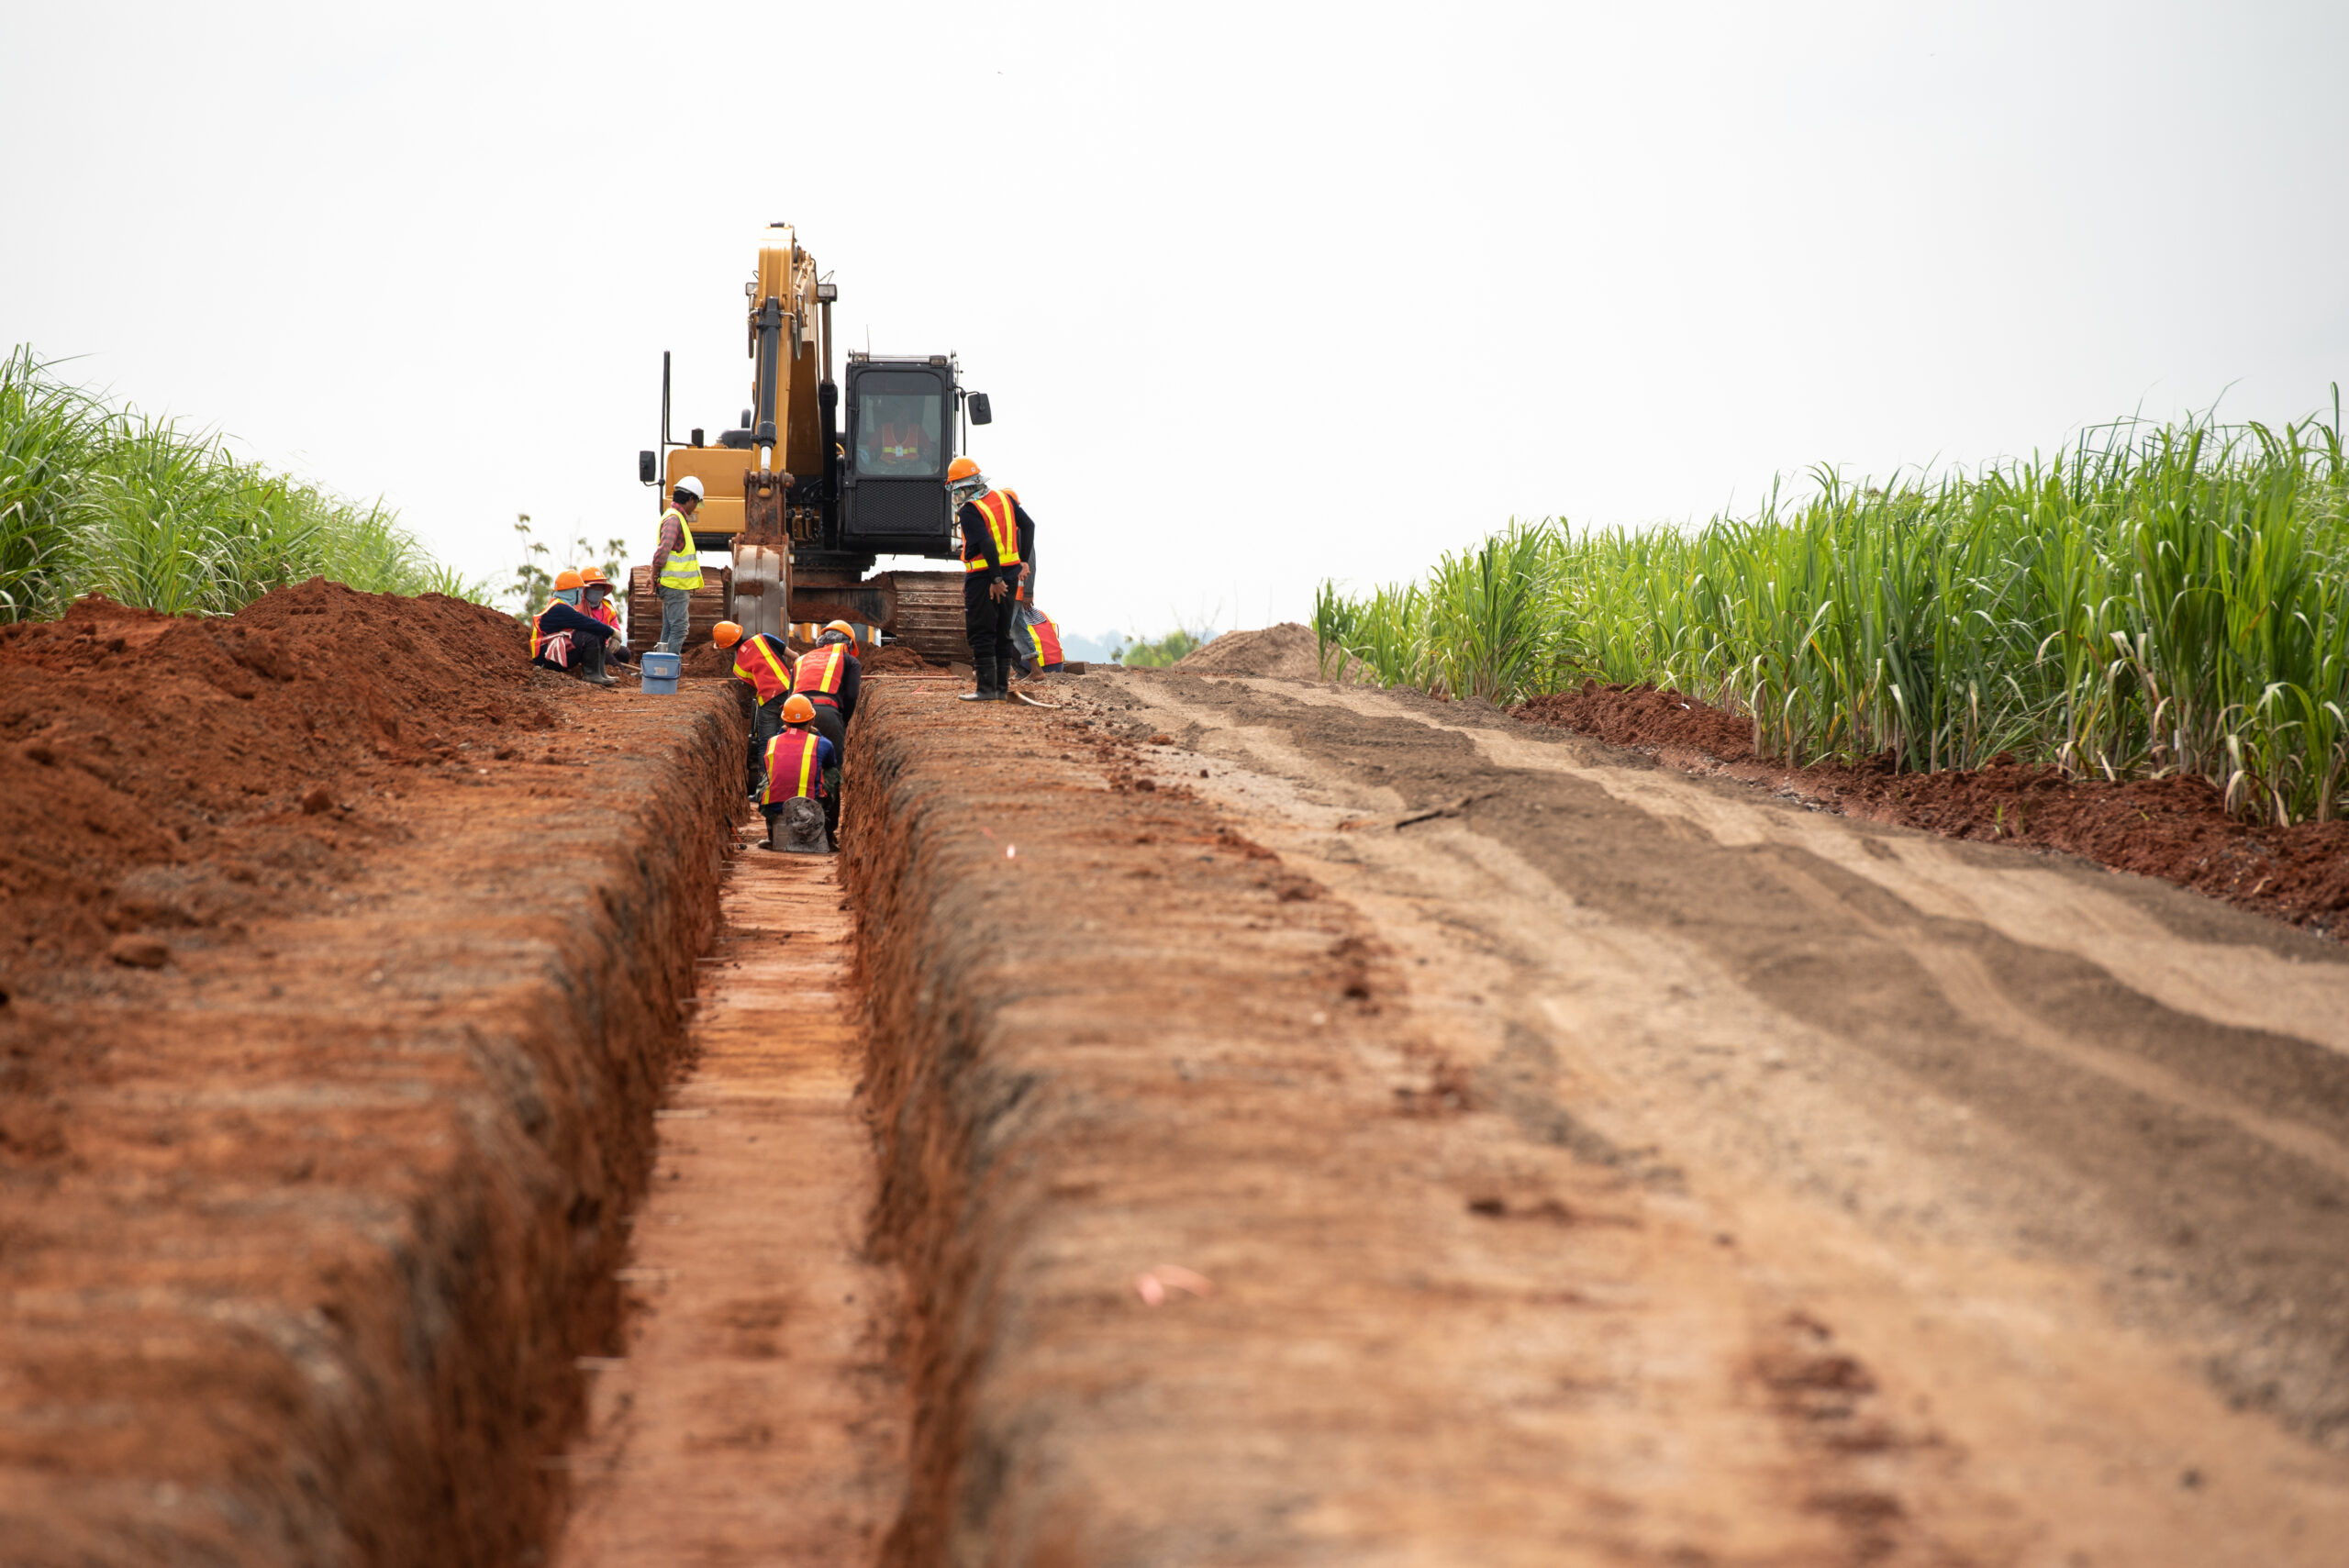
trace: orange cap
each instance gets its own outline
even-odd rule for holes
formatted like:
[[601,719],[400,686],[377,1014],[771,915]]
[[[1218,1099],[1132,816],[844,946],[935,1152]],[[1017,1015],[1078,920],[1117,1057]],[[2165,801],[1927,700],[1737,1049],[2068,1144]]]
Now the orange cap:
[[951,462],[947,476],[947,482],[950,485],[980,474],[979,465],[969,456],[959,456]]
[[720,649],[730,648],[741,639],[744,629],[738,624],[728,619],[716,623],[712,629],[712,642]]
[[610,580],[600,568],[590,566],[580,570],[579,575],[583,587],[601,584],[608,586]]
[[811,722],[815,715],[815,708],[810,699],[803,695],[794,694],[785,700],[782,709],[782,717],[786,724],[803,724]]
[[558,592],[580,589],[583,585],[582,574],[575,570],[566,569],[558,573],[553,581],[553,589]]

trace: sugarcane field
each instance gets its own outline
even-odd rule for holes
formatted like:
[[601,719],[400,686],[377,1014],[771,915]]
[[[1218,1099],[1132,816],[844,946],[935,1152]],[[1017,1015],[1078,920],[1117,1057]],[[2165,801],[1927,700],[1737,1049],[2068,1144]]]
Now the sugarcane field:
[[[0,1568],[2205,1568],[2349,1562],[2349,296],[2336,170],[2349,100],[2328,85],[2349,21],[2326,6],[2172,7],[2121,39],[2090,9],[1464,7],[989,14],[918,4],[894,18],[695,3],[668,17],[508,6],[316,15],[133,6],[25,20],[26,86],[0,277]],[[1953,215],[2029,214],[2004,238],[1936,235]],[[150,192],[89,178],[143,160]]]

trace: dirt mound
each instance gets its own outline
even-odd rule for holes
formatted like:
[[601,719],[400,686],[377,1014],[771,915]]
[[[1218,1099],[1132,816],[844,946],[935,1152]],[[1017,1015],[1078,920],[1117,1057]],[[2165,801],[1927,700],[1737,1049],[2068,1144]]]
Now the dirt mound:
[[1309,680],[1320,679],[1317,639],[1311,628],[1292,621],[1260,629],[1225,633],[1179,660],[1174,667],[1189,673]]
[[1573,728],[1614,744],[1645,748],[1692,772],[1725,771],[1792,792],[1847,815],[1924,828],[1954,838],[2021,843],[2077,854],[2110,867],[2160,879],[2321,932],[2334,935],[2349,905],[2349,822],[2303,824],[2286,828],[2248,824],[2228,815],[2219,792],[2199,778],[2124,781],[2073,780],[2053,767],[2022,764],[2004,756],[1980,770],[1921,773],[1896,772],[1888,756],[1854,765],[1819,764],[1797,770],[1754,754],[1751,722],[1676,691],[1586,684],[1578,690],[1538,697],[1511,711],[1520,718]]
[[271,593],[231,618],[174,617],[85,597],[61,620],[0,628],[0,979],[20,965],[86,957],[140,927],[218,926],[255,901],[333,873],[350,834],[340,830],[351,771],[383,763],[449,759],[470,748],[495,751],[552,722],[540,684],[561,680],[528,666],[526,634],[511,617],[451,597],[370,595],[318,579]]

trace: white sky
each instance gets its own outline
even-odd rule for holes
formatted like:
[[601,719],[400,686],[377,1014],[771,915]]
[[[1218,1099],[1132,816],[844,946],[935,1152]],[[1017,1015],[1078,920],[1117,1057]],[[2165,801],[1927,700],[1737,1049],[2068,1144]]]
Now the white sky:
[[1822,461],[1861,471],[2025,451],[2133,407],[2282,419],[2315,409],[2349,369],[2349,4],[962,6],[70,5],[0,0],[8,87],[0,168],[0,343],[28,341],[121,398],[230,433],[246,451],[334,489],[388,501],[440,555],[484,575],[511,568],[513,515],[650,550],[653,508],[633,469],[654,433],[661,350],[677,352],[679,427],[729,425],[747,398],[741,294],[759,227],[787,219],[841,285],[841,340],[899,352],[954,350],[997,412],[975,452],[1039,517],[1044,606],[1074,631],[1305,617],[1316,581],[1401,579],[1519,514],[1606,523],[1700,517]]

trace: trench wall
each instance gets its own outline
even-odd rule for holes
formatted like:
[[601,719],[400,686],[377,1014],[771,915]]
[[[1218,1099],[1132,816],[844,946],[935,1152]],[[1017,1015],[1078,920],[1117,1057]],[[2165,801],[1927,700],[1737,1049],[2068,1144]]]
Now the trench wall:
[[[1266,1210],[1265,1192],[1320,1193],[1292,1151],[1388,1112],[1389,1085],[1340,1084],[1317,1051],[1353,1050],[1353,1031],[1383,1028],[1366,999],[1380,985],[1350,913],[1180,787],[1138,781],[1131,739],[1112,725],[957,704],[951,686],[871,682],[862,701],[846,810],[846,865],[872,1031],[866,1092],[881,1166],[874,1240],[907,1276],[905,1348],[914,1404],[907,1501],[882,1555],[893,1566],[1257,1560],[1330,1429],[1321,1410],[1301,1412],[1278,1465],[1215,1435],[1292,1420],[1249,1412],[1239,1347],[1265,1341],[1264,1326],[1224,1307],[1136,1313],[1134,1273],[1165,1260],[1219,1269],[1240,1212]],[[1296,1229],[1305,1250],[1323,1225],[1319,1214],[1260,1221]],[[1203,1102],[1204,1072],[1245,1090]],[[1329,1023],[1301,1048],[1296,1019]]]
[[360,912],[268,933],[273,958],[222,956],[206,1004],[150,1016],[56,1007],[46,1026],[108,1036],[116,1082],[74,1106],[74,1135],[133,1114],[178,1152],[177,1175],[126,1194],[109,1172],[53,1184],[10,1233],[17,1270],[46,1269],[39,1290],[14,1277],[0,1397],[0,1559],[11,1564],[157,1563],[482,1565],[539,1562],[568,1486],[560,1455],[583,1410],[578,1358],[616,1345],[626,1213],[647,1178],[655,1106],[674,1063],[697,957],[710,943],[739,791],[747,714],[732,684],[690,684],[673,701],[607,698],[557,736],[578,758],[493,782],[486,765],[410,804],[410,841],[355,884]]

